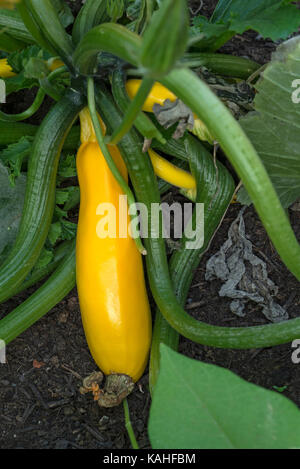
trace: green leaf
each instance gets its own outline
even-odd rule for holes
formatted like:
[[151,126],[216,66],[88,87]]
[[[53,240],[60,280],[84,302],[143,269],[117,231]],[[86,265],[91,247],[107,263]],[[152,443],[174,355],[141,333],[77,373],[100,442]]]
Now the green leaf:
[[216,50],[236,34],[241,34],[250,29],[257,31],[263,38],[270,38],[275,41],[279,39],[285,39],[292,33],[297,31],[300,23],[300,11],[296,5],[292,4],[292,0],[247,0],[220,0],[210,20],[208,20],[202,16],[195,17],[193,21],[194,28],[205,34],[205,40],[198,42],[198,47]]
[[68,193],[68,198],[63,208],[66,211],[70,210],[79,204],[80,200],[80,190],[79,186],[71,186],[71,187],[67,189],[70,189]]
[[53,260],[54,254],[53,250],[47,249],[44,247],[42,250],[37,262],[36,263],[33,270],[34,272],[45,267]]
[[65,213],[79,203],[80,193],[79,187],[77,186],[69,186],[69,187],[61,189],[57,189],[56,192],[56,204],[60,205],[64,205],[63,209],[64,213]]
[[4,79],[6,86],[6,96],[7,96],[12,93],[17,92],[24,89],[30,89],[35,86],[38,86],[37,80],[33,79],[29,79],[24,76],[24,70],[17,75],[13,77]]
[[0,262],[2,262],[9,249],[15,241],[22,213],[25,195],[26,183],[26,177],[22,174],[16,181],[15,187],[11,187],[9,180],[8,171],[0,161],[0,217],[1,221],[0,226]]
[[[264,38],[270,38],[274,41],[281,39],[286,39],[289,35],[298,30],[300,22],[300,12],[295,5],[289,4],[289,6],[285,0],[275,2],[272,0],[261,2],[253,2],[253,7],[251,2],[247,2],[247,6],[245,9],[245,2],[240,0],[235,2],[240,4],[236,10],[233,10],[230,29],[241,35],[246,30],[252,29],[259,32]],[[239,15],[243,10],[243,15],[239,16]]]
[[12,53],[7,57],[8,63],[12,68],[15,73],[20,73],[24,68],[29,61],[33,58],[37,58],[45,60],[49,59],[50,56],[49,53],[41,49],[39,46],[33,45],[34,46],[29,46],[19,51]]
[[4,149],[0,152],[0,159],[8,171],[10,183],[14,187],[16,179],[20,176],[23,162],[27,159],[30,153],[33,139],[32,137],[23,137],[16,143],[10,144]]
[[[281,45],[273,57],[256,86],[257,92],[254,102],[255,113],[251,113],[239,121],[241,125],[253,144],[264,164],[279,196],[282,204],[287,209],[300,195],[300,159],[299,155],[300,141],[300,102],[296,102],[300,94],[300,82],[294,82],[300,75],[300,38],[296,37]],[[239,195],[239,200],[243,203],[248,201],[243,190]]]
[[6,94],[9,95],[10,93],[19,91],[23,89],[29,89],[33,87],[39,85],[38,80],[32,74],[24,73],[28,63],[31,59],[48,60],[50,56],[49,53],[43,50],[39,47],[35,45],[32,46],[29,46],[20,51],[14,52],[8,55],[7,59],[9,64],[17,75],[11,78],[5,79],[6,85]]
[[38,80],[41,79],[45,78],[49,74],[49,70],[47,65],[45,61],[42,59],[37,57],[33,57],[28,60],[28,61],[24,67],[24,74],[25,78],[30,78]]
[[155,390],[150,411],[149,430],[150,441],[154,449],[271,449],[300,448],[300,412],[296,405],[282,395],[247,382],[228,370],[223,368],[193,360],[177,353],[161,344],[161,370]]
[[66,28],[71,25],[74,21],[74,17],[70,8],[64,0],[52,0],[52,2],[60,18],[62,25]]
[[51,245],[54,246],[57,242],[57,241],[61,239],[62,229],[60,220],[56,222],[51,224],[50,229],[48,235],[48,239]]
[[62,205],[66,203],[69,200],[71,192],[74,190],[74,186],[72,186],[67,188],[61,189],[57,189],[56,192],[56,204],[58,205]]
[[63,219],[61,222],[62,230],[62,240],[71,240],[75,238],[77,230],[77,224],[71,222]]
[[67,155],[62,155],[61,159],[60,160],[58,171],[58,181],[65,178],[75,177],[77,173],[76,168],[76,160],[74,156],[69,154]]

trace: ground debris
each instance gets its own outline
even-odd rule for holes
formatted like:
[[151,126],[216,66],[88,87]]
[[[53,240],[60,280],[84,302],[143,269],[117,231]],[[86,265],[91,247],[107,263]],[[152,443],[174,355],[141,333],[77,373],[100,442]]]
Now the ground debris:
[[117,374],[117,373],[109,375],[106,378],[104,387],[100,388],[104,378],[104,375],[100,371],[94,372],[89,376],[83,380],[83,385],[80,389],[81,394],[92,392],[95,401],[97,401],[99,406],[107,408],[115,407],[121,404],[124,399],[134,390],[134,382],[129,376],[122,374]]
[[239,214],[230,227],[227,240],[216,254],[209,259],[206,266],[206,280],[221,279],[224,283],[219,292],[220,297],[228,297],[233,299],[230,308],[233,313],[241,317],[245,316],[244,310],[245,304],[249,301],[253,301],[259,304],[262,308],[262,312],[269,321],[274,322],[279,322],[288,319],[288,314],[284,308],[274,301],[273,297],[278,293],[278,287],[268,277],[266,265],[262,260],[253,254],[251,241],[246,237],[245,230],[245,223],[243,217],[245,206],[239,213]]

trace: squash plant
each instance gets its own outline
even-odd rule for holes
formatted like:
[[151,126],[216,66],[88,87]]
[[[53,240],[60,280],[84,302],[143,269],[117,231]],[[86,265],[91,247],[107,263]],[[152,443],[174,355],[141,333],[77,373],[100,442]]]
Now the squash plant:
[[[204,403],[219,379],[223,379],[223,371],[201,364],[190,364],[169,349],[177,350],[179,334],[199,344],[217,347],[242,349],[264,347],[290,342],[300,336],[300,319],[255,327],[220,327],[196,321],[184,309],[193,274],[220,224],[237,189],[233,176],[217,158],[216,142],[223,151],[235,172],[235,180],[242,180],[244,192],[240,197],[252,202],[273,244],[286,266],[296,278],[300,280],[300,248],[285,210],[299,195],[297,188],[291,190],[289,181],[292,176],[298,182],[299,164],[289,151],[279,156],[280,167],[266,156],[264,143],[272,153],[271,136],[273,123],[279,127],[288,120],[279,110],[284,101],[291,123],[299,111],[288,101],[289,77],[299,75],[300,44],[297,39],[283,46],[256,84],[258,93],[253,104],[258,113],[246,115],[239,121],[205,81],[205,70],[232,83],[247,79],[250,83],[260,75],[259,66],[250,60],[216,53],[217,49],[236,32],[242,32],[250,27],[274,39],[283,38],[298,28],[299,12],[291,2],[250,1],[245,11],[239,1],[221,0],[209,22],[199,17],[190,28],[187,0],[123,1],[87,0],[75,21],[64,0],[20,0],[16,9],[6,9],[14,2],[4,2],[0,11],[0,25],[7,25],[0,35],[1,62],[0,71],[5,82],[7,95],[25,89],[38,88],[33,103],[27,110],[15,115],[0,112],[0,146],[9,145],[0,155],[12,183],[17,184],[23,167],[27,165],[26,190],[18,232],[9,249],[2,253],[0,269],[0,303],[48,276],[44,284],[0,321],[0,338],[7,344],[28,328],[67,295],[76,284],[76,255],[77,259],[77,281],[84,325],[92,354],[103,371],[128,375],[135,381],[142,375],[147,363],[151,337],[149,307],[145,295],[133,312],[128,299],[138,284],[135,297],[141,295],[144,283],[141,255],[145,257],[145,273],[157,310],[153,312],[154,326],[150,358],[150,390],[154,397],[149,426],[150,437],[154,447],[170,447],[168,426],[173,424],[165,404],[165,425],[161,425],[162,404],[173,383],[166,385],[167,373],[171,370],[189,381],[188,371],[203,373],[204,386],[196,381],[191,392],[195,397],[198,389]],[[279,427],[282,420],[293,428],[299,420],[298,410],[281,396],[270,396],[228,375],[224,375],[229,384],[220,408],[217,393],[210,398],[211,415],[194,412],[207,426],[206,436],[197,431],[191,439],[188,433],[174,444],[183,447],[299,447],[299,441],[279,430],[262,438],[246,438],[249,413],[245,411],[248,401],[244,401],[245,418],[240,426],[230,424],[229,389],[241,386],[250,400],[256,395],[263,415],[274,403]],[[150,225],[153,207],[159,203],[171,184],[181,187],[185,195],[197,203],[204,203],[204,245],[188,249],[188,230],[195,226],[200,233],[196,208],[188,224],[180,246],[169,260],[161,227],[151,225],[150,237],[140,236]],[[141,224],[128,251],[132,261],[130,274],[127,279],[130,260],[123,256],[120,238],[111,243],[96,243],[88,233],[95,232],[95,216],[88,217],[89,204],[94,197],[115,200],[115,191],[127,196],[132,221]],[[90,130],[86,148],[78,153],[82,201],[76,248],[74,225],[67,218],[69,209],[79,204],[79,187],[60,185],[67,177],[76,175],[74,160],[66,151],[79,149],[79,126],[75,123],[80,115],[82,136],[86,135],[84,128],[87,114]],[[151,97],[158,86],[163,104],[173,101],[187,112],[187,120],[182,127],[182,115],[176,116],[172,136],[148,110],[154,110],[158,99]],[[51,108],[38,128],[23,121],[35,115],[47,94],[52,100]],[[95,285],[84,262],[86,248],[91,263],[102,249],[102,263],[93,266]],[[226,430],[213,438],[215,423],[210,419],[217,408],[220,421]],[[265,20],[270,14],[282,20],[276,30]],[[137,447],[130,425],[127,404],[124,400],[126,420],[133,445]],[[138,219],[136,201],[146,207],[147,213]],[[258,412],[251,422],[254,427],[265,424]],[[133,332],[134,344],[126,343],[126,327]],[[278,95],[278,106],[263,98]],[[139,80],[136,90],[131,94],[130,80]],[[99,399],[99,387],[87,385],[94,393]],[[83,154],[89,158],[89,164],[80,160]],[[129,393],[123,390],[117,403]],[[264,123],[264,138],[258,133]],[[101,327],[106,330],[98,343]],[[274,118],[269,126],[265,115]],[[89,183],[89,197],[84,197]],[[164,358],[160,369],[161,349]],[[127,363],[140,359],[140,364]]]

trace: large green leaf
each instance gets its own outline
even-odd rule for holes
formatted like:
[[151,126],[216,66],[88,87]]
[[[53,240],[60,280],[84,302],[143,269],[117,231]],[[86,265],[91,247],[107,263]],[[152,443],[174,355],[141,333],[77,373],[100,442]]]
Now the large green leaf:
[[[254,107],[257,112],[248,114],[245,118],[241,119],[240,123],[255,147],[261,158],[276,189],[284,207],[289,207],[300,195],[300,105],[295,98],[300,94],[295,87],[295,80],[300,79],[300,38],[297,37],[281,45],[273,56],[272,60],[264,72],[262,77],[256,86],[257,92],[254,102]],[[243,203],[248,203],[243,190],[238,199]],[[300,90],[300,80],[297,86]]]
[[271,449],[300,448],[300,413],[296,405],[283,396],[273,391],[267,390],[245,381],[230,371],[216,366],[207,364],[190,359],[173,351],[164,345],[161,345],[161,370],[155,390],[150,412],[149,433],[151,444],[154,449]]
[[15,187],[11,187],[7,170],[0,161],[0,238],[0,263],[2,262],[9,249],[13,243],[16,237],[22,213],[25,195],[26,183],[26,177],[21,174],[16,181]]
[[193,32],[204,33],[205,39],[199,42],[198,46],[202,48],[217,49],[235,34],[241,34],[250,29],[257,31],[263,38],[270,38],[275,41],[279,39],[285,39],[292,33],[298,30],[300,23],[300,11],[297,6],[292,4],[292,0],[247,0],[220,0],[212,16],[209,20],[203,16],[194,17],[194,25]]

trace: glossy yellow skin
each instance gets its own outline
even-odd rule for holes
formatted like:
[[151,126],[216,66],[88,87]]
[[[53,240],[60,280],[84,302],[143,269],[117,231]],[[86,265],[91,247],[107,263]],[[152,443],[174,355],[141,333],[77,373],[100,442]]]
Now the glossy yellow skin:
[[20,0],[0,0],[0,8],[13,9],[14,9],[16,4],[19,3]]
[[[10,78],[16,76],[16,75],[12,70],[6,59],[0,59],[0,78]],[[56,70],[56,69],[61,67],[65,64],[60,60],[58,59],[54,59],[49,66],[49,70],[52,71]]]
[[185,189],[196,190],[196,182],[194,178],[191,174],[186,171],[182,169],[177,167],[151,149],[148,150],[155,173],[161,178],[173,185]]
[[[129,375],[135,382],[141,377],[147,364],[151,341],[151,314],[145,284],[142,258],[133,239],[129,236],[123,238],[119,237],[119,196],[124,194],[107,165],[93,133],[92,126],[88,112],[85,109],[81,115],[82,131],[82,143],[77,156],[77,166],[81,195],[80,210],[77,236],[76,259],[77,286],[83,325],[90,351],[99,368],[106,374],[119,373]],[[97,233],[101,216],[96,214],[101,203],[111,203],[116,209],[117,219],[116,228],[117,238],[100,239]],[[123,177],[127,180],[127,170],[117,147],[110,145],[109,150]],[[122,228],[130,223],[126,205]]]
[[12,69],[9,64],[8,66],[7,59],[0,59],[0,78],[8,78],[12,77],[16,75],[12,70]]
[[[155,82],[150,93],[149,94],[145,102],[143,107],[143,111],[148,112],[153,112],[153,108],[154,104],[159,104],[163,107],[165,100],[169,99],[172,102],[176,101],[177,98],[175,94],[174,94],[165,87],[158,82]],[[126,89],[128,96],[132,99],[134,98],[141,84],[141,79],[131,79],[126,82]]]
[[[143,106],[143,111],[148,112],[153,112],[153,108],[154,104],[158,104],[163,106],[165,101],[168,99],[172,102],[176,101],[177,96],[161,84],[159,82],[155,82]],[[214,139],[206,127],[200,119],[194,113],[194,127],[192,133],[197,136],[200,140],[204,141],[208,141],[210,144],[214,144]],[[126,83],[126,89],[128,96],[132,99],[134,98],[141,84],[141,79],[129,79]]]

